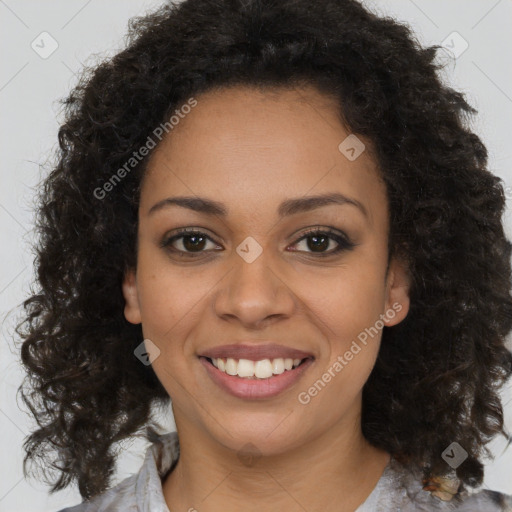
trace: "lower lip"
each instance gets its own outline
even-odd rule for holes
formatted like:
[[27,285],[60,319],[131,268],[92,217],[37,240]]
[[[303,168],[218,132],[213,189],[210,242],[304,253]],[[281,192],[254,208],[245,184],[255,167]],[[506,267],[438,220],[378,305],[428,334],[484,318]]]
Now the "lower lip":
[[264,379],[255,379],[241,378],[237,376],[231,376],[219,370],[204,357],[200,356],[200,360],[211,378],[220,388],[232,395],[239,398],[250,399],[269,398],[277,395],[289,388],[300,379],[300,378],[313,362],[313,358],[308,358],[299,366],[292,370],[286,370],[281,374]]

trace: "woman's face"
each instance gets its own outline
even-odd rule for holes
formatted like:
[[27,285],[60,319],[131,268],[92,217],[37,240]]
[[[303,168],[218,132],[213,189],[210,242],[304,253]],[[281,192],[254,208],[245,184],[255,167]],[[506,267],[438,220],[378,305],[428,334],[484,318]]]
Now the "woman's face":
[[[160,351],[152,366],[171,398],[177,426],[236,450],[251,442],[261,454],[279,454],[330,433],[341,434],[359,425],[362,389],[375,363],[383,325],[391,326],[401,321],[408,312],[408,282],[405,267],[393,259],[387,274],[388,208],[385,187],[379,179],[376,165],[369,152],[340,125],[335,104],[311,87],[263,93],[249,88],[238,87],[203,94],[152,154],[141,190],[138,235],[138,262],[136,272],[127,274],[122,288],[126,300],[125,315],[129,322],[142,324],[144,337]],[[286,359],[306,360],[296,369],[285,369]],[[206,357],[223,359],[224,371],[214,366]],[[186,229],[200,234],[180,233]]]

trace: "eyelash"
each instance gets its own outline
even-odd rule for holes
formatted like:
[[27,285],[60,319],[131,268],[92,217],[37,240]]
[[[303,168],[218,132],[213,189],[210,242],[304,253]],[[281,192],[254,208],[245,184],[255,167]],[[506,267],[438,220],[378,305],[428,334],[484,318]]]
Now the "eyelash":
[[[311,236],[326,236],[337,243],[338,245],[335,249],[322,253],[306,252],[312,254],[317,257],[328,257],[341,252],[353,249],[356,245],[347,237],[329,229],[319,228],[315,227],[310,229],[303,234],[293,245],[295,245]],[[161,247],[179,255],[183,257],[194,257],[205,252],[204,250],[195,252],[189,252],[176,249],[172,247],[172,243],[184,237],[198,235],[205,238],[214,243],[217,243],[203,232],[194,228],[185,228],[169,237],[164,238],[160,245]],[[302,251],[294,251],[297,252],[304,252]]]

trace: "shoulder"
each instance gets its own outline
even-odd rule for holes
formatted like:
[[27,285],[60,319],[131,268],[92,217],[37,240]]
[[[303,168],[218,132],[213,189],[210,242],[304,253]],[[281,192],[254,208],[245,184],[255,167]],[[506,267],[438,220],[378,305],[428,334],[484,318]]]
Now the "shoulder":
[[[478,491],[470,489],[459,490],[460,482],[453,473],[452,478],[443,478],[433,479],[438,484],[431,487],[424,486],[418,481],[419,471],[409,473],[409,477],[414,476],[416,480],[414,484],[409,481],[409,489],[414,488],[415,490],[413,503],[423,504],[426,510],[462,512],[512,512],[512,497],[506,494],[486,489],[482,489]],[[417,510],[413,508],[410,510]]]
[[149,510],[157,512],[168,512],[162,492],[161,478],[174,468],[179,456],[179,444],[176,431],[160,436],[158,440],[148,447],[143,464],[138,473],[130,476],[111,488],[88,501],[72,507],[60,510],[59,512],[138,512],[142,510]]
[[465,497],[461,497],[460,501],[456,502],[451,510],[462,512],[484,511],[493,512],[512,512],[512,495],[510,495],[490,490],[483,490],[479,492]]
[[391,510],[403,512],[512,512],[512,496],[498,492],[489,490],[471,491],[466,490],[457,492],[459,488],[459,481],[452,475],[448,478],[433,479],[428,487],[423,484],[421,470],[415,466],[403,465],[392,457],[376,488],[370,497],[357,512],[387,512]]
[[124,480],[114,487],[95,497],[89,501],[70,507],[60,510],[59,512],[119,512],[123,511],[130,512],[137,512],[136,485],[137,475],[132,475]]

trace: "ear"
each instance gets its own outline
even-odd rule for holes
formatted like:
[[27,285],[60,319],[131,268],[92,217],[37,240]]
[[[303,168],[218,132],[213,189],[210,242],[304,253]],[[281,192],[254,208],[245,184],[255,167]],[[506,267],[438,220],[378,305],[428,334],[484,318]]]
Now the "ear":
[[389,267],[386,286],[386,305],[385,314],[383,320],[388,327],[393,326],[401,322],[407,316],[410,306],[410,289],[411,281],[408,266],[404,260],[399,258],[393,258]]
[[127,321],[133,324],[137,324],[141,323],[141,317],[136,278],[135,270],[128,270],[125,274],[122,285],[122,289],[125,302],[124,315]]

